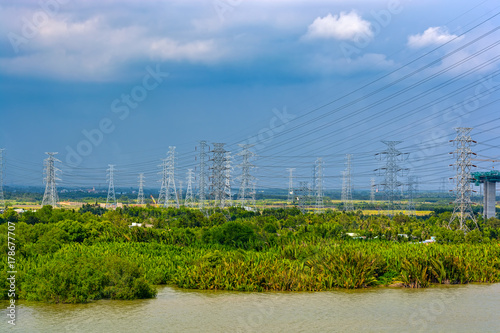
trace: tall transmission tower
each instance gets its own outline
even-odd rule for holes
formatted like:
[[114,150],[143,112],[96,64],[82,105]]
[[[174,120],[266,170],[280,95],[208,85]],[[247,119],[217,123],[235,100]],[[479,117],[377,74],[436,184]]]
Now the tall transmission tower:
[[162,159],[162,161],[161,165],[159,165],[161,168],[161,172],[158,173],[161,175],[161,181],[160,179],[161,185],[158,200],[158,205],[159,205],[165,202],[167,195],[168,171],[167,173],[167,159]]
[[223,209],[225,207],[227,198],[227,193],[226,189],[227,185],[227,165],[226,152],[227,152],[224,148],[225,143],[213,143],[214,147],[212,153],[212,165],[211,169],[212,173],[211,180],[211,184],[212,196],[214,200],[214,205],[219,207]]
[[194,180],[194,176],[193,169],[188,169],[187,176],[187,183],[186,196],[184,201],[184,205],[191,208],[195,205],[194,204],[192,189],[192,184]]
[[375,201],[376,186],[375,182],[375,178],[371,178],[370,191],[370,203],[372,203],[372,205]]
[[402,167],[397,163],[406,160],[408,154],[403,153],[396,149],[396,145],[400,144],[403,141],[381,141],[387,146],[386,150],[378,154],[381,160],[385,160],[385,166],[374,171],[384,172],[384,179],[382,184],[387,203],[387,208],[391,216],[395,216],[396,203],[399,199],[398,188],[402,186],[402,182],[398,180],[398,175],[402,175],[409,170]]
[[58,179],[56,173],[60,170],[55,167],[55,162],[61,162],[53,156],[57,154],[57,152],[46,152],[48,158],[44,160],[45,170],[45,180],[46,186],[44,194],[42,201],[42,206],[49,205],[53,207],[58,207],[58,197],[56,185],[56,181],[61,179]]
[[109,184],[108,189],[108,191],[106,203],[106,208],[112,207],[116,207],[117,205],[115,193],[114,182],[114,174],[115,168],[114,170],[114,165],[110,164],[109,163],[109,167],[107,170],[107,180]]
[[224,189],[225,194],[225,198],[227,205],[228,206],[232,206],[232,201],[231,180],[231,173],[232,169],[231,164],[231,152],[227,151],[226,150],[225,156],[226,162],[226,171],[225,169],[226,174],[225,183],[225,191]]
[[5,202],[4,192],[3,187],[3,174],[4,170],[3,157],[3,153],[5,149],[1,148],[3,149],[0,149],[0,209],[2,209],[2,210],[6,207]]
[[416,193],[418,190],[418,178],[415,176],[409,176],[407,180],[407,197],[408,201],[407,206],[407,214],[410,216],[416,216],[415,199]]
[[176,207],[179,208],[179,203],[176,189],[175,180],[175,146],[169,146],[168,156],[166,160],[166,164],[167,182],[165,200],[163,206],[167,208],[175,204]]
[[324,209],[323,186],[324,186],[323,181],[323,159],[321,158],[317,158],[315,168],[315,178],[314,176],[315,184],[316,208],[316,212],[318,213],[322,213]]
[[456,129],[457,135],[455,139],[451,140],[456,148],[453,154],[456,159],[455,167],[456,169],[455,184],[456,182],[455,192],[456,198],[454,202],[455,206],[448,226],[451,228],[452,224],[455,224],[455,220],[458,220],[458,229],[463,230],[464,232],[468,231],[467,220],[472,220],[474,223],[476,228],[478,227],[476,219],[473,212],[471,204],[472,186],[470,181],[471,179],[471,170],[472,166],[471,159],[471,155],[475,155],[471,149],[471,145],[478,142],[472,140],[470,134],[472,128],[460,127]]
[[299,193],[298,197],[299,203],[299,208],[303,214],[306,210],[306,206],[309,202],[309,183],[305,181],[300,181],[299,184]]
[[138,194],[137,203],[142,205],[145,203],[144,194],[144,173],[140,173],[139,176],[139,189]]
[[352,190],[351,167],[351,160],[352,154],[346,154],[346,163],[345,161],[346,166],[343,172],[343,179],[341,199],[342,199],[344,207],[344,211],[354,211],[352,199]]
[[250,150],[254,145],[252,144],[237,144],[242,149],[237,155],[242,157],[242,163],[237,166],[241,168],[241,175],[240,177],[241,181],[239,190],[238,195],[238,200],[242,207],[249,204],[249,202],[255,202],[255,194],[252,189],[255,181],[255,177],[251,175],[251,170],[256,167],[251,163],[251,159],[255,157],[255,153]]
[[287,204],[291,204],[295,203],[295,196],[293,184],[293,171],[295,171],[295,168],[289,168],[285,169],[289,172],[289,178],[288,191]]
[[199,188],[198,193],[199,205],[199,209],[203,210],[205,205],[206,195],[207,184],[206,167],[206,141],[200,141],[199,160]]

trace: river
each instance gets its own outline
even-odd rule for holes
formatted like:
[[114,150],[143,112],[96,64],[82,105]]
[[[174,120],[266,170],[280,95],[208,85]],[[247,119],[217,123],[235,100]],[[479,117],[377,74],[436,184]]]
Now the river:
[[187,291],[161,285],[157,298],[148,300],[122,301],[103,300],[87,304],[50,304],[22,301],[18,303],[16,326],[7,324],[6,300],[1,302],[3,311],[0,332],[200,332],[500,332],[500,284],[471,285],[435,287],[426,289],[377,288],[350,291],[249,293],[217,291]]

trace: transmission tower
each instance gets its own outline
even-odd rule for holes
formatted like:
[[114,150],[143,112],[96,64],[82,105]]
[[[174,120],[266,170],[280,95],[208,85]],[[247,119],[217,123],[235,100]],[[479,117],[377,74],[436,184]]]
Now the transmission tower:
[[455,220],[458,220],[458,229],[465,231],[466,233],[469,229],[467,225],[467,220],[473,220],[476,229],[478,227],[477,222],[472,209],[471,203],[472,186],[470,181],[471,179],[471,170],[472,166],[471,159],[471,155],[475,155],[470,148],[472,144],[477,142],[471,139],[470,133],[473,128],[458,127],[460,128],[456,128],[457,136],[453,141],[456,148],[453,153],[456,160],[455,166],[456,170],[455,182],[456,182],[455,192],[456,198],[454,202],[455,206],[448,226],[451,228],[452,224],[455,224]]
[[289,168],[285,169],[289,172],[289,180],[288,191],[287,204],[291,204],[295,203],[295,195],[293,185],[293,171],[295,171],[295,168]]
[[162,161],[161,165],[159,165],[161,168],[161,172],[158,173],[161,175],[161,181],[160,179],[161,185],[159,195],[157,202],[159,206],[160,204],[165,202],[166,199],[168,178],[167,165],[167,159],[162,159]]
[[226,171],[225,186],[224,190],[225,194],[225,199],[228,207],[232,206],[232,202],[231,181],[231,173],[232,169],[231,164],[231,152],[227,151],[226,150],[225,156],[226,162],[226,168],[225,173]]
[[315,168],[315,170],[314,175],[315,173],[314,181],[315,179],[316,211],[318,213],[322,213],[324,209],[323,187],[324,186],[323,181],[323,159],[321,158],[317,158]]
[[46,152],[48,158],[44,160],[45,170],[45,180],[46,186],[44,194],[42,201],[42,206],[49,205],[53,207],[58,207],[58,197],[56,185],[56,180],[60,180],[56,174],[60,170],[55,167],[55,162],[61,162],[53,156],[57,154],[57,152]]
[[206,197],[207,180],[206,171],[206,141],[200,141],[199,164],[199,189],[198,191],[199,207],[202,211],[204,208]]
[[144,196],[144,173],[140,173],[139,176],[139,188],[137,202],[138,204],[142,205],[145,203]]
[[306,205],[307,205],[309,201],[309,197],[308,195],[310,186],[308,182],[304,181],[300,181],[299,184],[299,193],[298,197],[299,203],[299,208],[303,214],[304,212],[305,214]]
[[378,154],[381,160],[385,160],[386,163],[384,167],[374,170],[383,173],[384,179],[382,184],[387,203],[387,208],[391,216],[394,216],[396,207],[395,205],[399,198],[398,189],[403,184],[398,179],[398,175],[402,175],[409,170],[401,167],[398,163],[406,160],[408,154],[403,153],[396,149],[396,146],[403,141],[381,141],[387,146],[386,150]]
[[243,208],[251,202],[255,201],[255,195],[252,196],[252,187],[255,181],[255,177],[251,175],[251,169],[256,167],[251,163],[251,160],[256,154],[249,150],[255,145],[252,144],[238,144],[242,150],[237,154],[242,157],[242,163],[237,166],[241,168],[241,175],[240,177],[241,181],[239,190],[238,195],[238,200]]
[[182,206],[183,202],[183,182],[181,179],[179,182],[178,197],[179,202]]
[[163,203],[163,207],[167,208],[175,204],[176,207],[179,208],[179,203],[176,189],[175,180],[175,146],[169,146],[169,150],[167,159],[165,160],[166,172],[167,179],[166,184],[165,199]]
[[407,214],[410,216],[416,216],[416,214],[415,201],[414,203],[416,193],[418,190],[418,178],[415,176],[409,176],[407,180],[407,196],[408,200],[407,207]]
[[352,199],[352,190],[351,167],[351,160],[352,154],[346,154],[346,163],[345,161],[346,166],[343,172],[343,179],[341,199],[342,199],[344,207],[344,211],[354,211]]
[[109,167],[107,170],[107,175],[108,179],[107,180],[109,184],[108,191],[108,193],[106,203],[106,208],[112,207],[116,207],[117,205],[115,193],[114,182],[114,174],[115,168],[114,170],[114,165],[110,164],[109,163]]
[[373,204],[375,200],[375,193],[376,189],[375,178],[371,178],[370,197],[370,203],[372,203]]
[[5,149],[0,149],[0,209],[2,210],[6,207],[5,202],[4,192],[3,187],[3,173],[4,169],[3,158],[3,153]]
[[223,209],[225,207],[227,198],[227,165],[226,152],[227,152],[224,148],[225,143],[214,143],[214,148],[212,152],[212,165],[211,169],[212,173],[211,180],[211,193],[214,200],[214,205],[219,207]]
[[185,206],[193,208],[194,204],[192,189],[192,184],[194,180],[194,178],[193,169],[188,169],[187,178],[187,184],[186,195],[184,203]]

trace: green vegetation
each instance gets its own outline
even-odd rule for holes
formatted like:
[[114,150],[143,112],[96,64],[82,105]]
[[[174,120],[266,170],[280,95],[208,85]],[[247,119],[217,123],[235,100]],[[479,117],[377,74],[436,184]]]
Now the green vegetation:
[[[285,291],[328,290],[334,288],[360,288],[398,283],[406,287],[427,287],[432,284],[451,284],[475,282],[500,282],[500,220],[493,218],[486,221],[479,219],[480,229],[467,233],[446,228],[451,212],[443,212],[424,219],[399,215],[391,219],[384,216],[364,216],[361,211],[348,214],[336,211],[328,211],[322,214],[303,214],[297,209],[266,209],[259,213],[233,207],[225,211],[213,210],[208,218],[201,211],[184,208],[126,207],[112,211],[88,204],[77,211],[56,209],[47,206],[35,212],[17,213],[9,208],[0,217],[0,247],[7,254],[7,221],[15,222],[16,254],[16,278],[17,298],[50,302],[80,303],[100,299],[130,299],[155,297],[155,284],[172,284],[183,288],[250,291],[281,290]],[[0,274],[0,287],[3,298],[7,297],[7,261],[3,259]],[[436,236],[436,243],[427,245],[417,242]],[[128,227],[134,223],[142,223],[142,227]],[[346,233],[355,233],[355,239]]]

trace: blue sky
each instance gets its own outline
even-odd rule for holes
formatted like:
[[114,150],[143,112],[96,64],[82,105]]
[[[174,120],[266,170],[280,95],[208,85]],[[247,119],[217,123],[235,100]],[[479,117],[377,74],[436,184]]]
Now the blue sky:
[[[470,3],[453,1],[269,1],[221,0],[197,1],[95,1],[44,0],[39,1],[4,1],[0,6],[0,93],[2,127],[0,134],[0,148],[5,148],[5,184],[42,185],[42,163],[46,152],[59,152],[61,186],[105,186],[107,164],[116,164],[117,173],[116,186],[136,186],[138,172],[146,173],[146,187],[158,187],[158,166],[171,145],[177,147],[177,179],[184,179],[187,168],[196,168],[195,147],[199,141],[226,142],[238,165],[238,143],[255,143],[258,187],[287,187],[287,168],[296,168],[297,181],[309,180],[316,157],[322,157],[325,162],[326,189],[340,189],[345,153],[353,154],[353,182],[356,189],[369,189],[370,177],[381,180],[373,170],[382,165],[374,156],[385,149],[381,140],[400,140],[399,149],[410,157],[400,164],[421,179],[421,188],[438,188],[444,179],[453,176],[452,143],[456,126],[474,126],[472,134],[478,145],[473,148],[484,159],[498,158],[499,92],[494,87],[500,83],[498,53],[500,5],[494,0]],[[477,161],[480,170],[491,169],[491,162]]]

